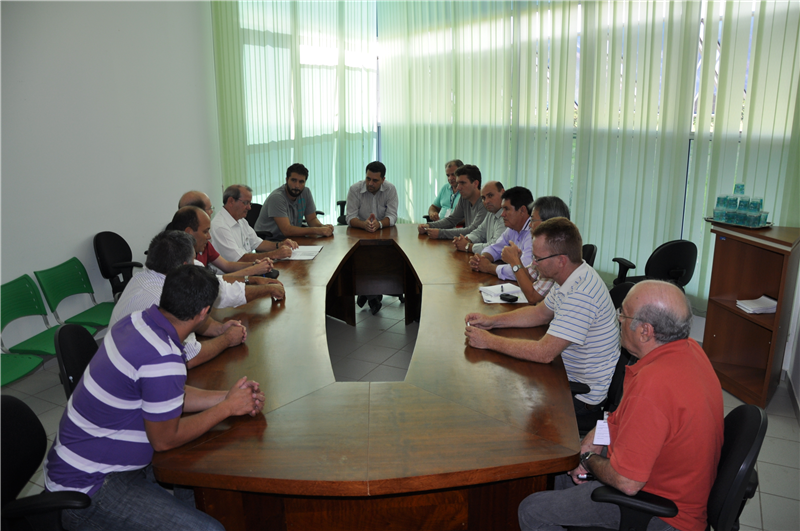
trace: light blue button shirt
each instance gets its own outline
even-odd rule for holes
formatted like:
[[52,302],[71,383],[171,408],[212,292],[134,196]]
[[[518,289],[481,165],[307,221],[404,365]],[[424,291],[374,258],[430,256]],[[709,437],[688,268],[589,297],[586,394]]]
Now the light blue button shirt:
[[[509,245],[512,241],[521,249],[522,253],[520,260],[522,264],[529,263],[532,261],[532,238],[529,230],[530,222],[529,217],[522,229],[518,231],[508,228],[495,243],[483,249],[483,254],[490,254],[494,261],[500,259],[504,247]],[[499,279],[517,281],[509,264],[502,264],[495,269]]]

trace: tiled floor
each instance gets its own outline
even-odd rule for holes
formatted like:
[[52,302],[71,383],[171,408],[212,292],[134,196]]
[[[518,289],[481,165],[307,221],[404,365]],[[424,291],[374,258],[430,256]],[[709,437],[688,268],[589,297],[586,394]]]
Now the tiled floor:
[[[377,316],[372,316],[367,308],[357,310],[357,326],[354,328],[329,317],[326,324],[333,371],[337,381],[403,381],[409,365],[417,336],[418,324],[404,325],[404,308],[395,297],[384,297],[384,306]],[[791,404],[785,380],[768,406],[769,428],[757,464],[760,482],[758,493],[748,503],[740,519],[742,530],[800,531],[800,429]],[[44,425],[48,438],[52,442],[66,403],[64,392],[58,377],[58,364],[53,358],[44,364],[43,368],[23,379],[3,388],[2,393],[17,396],[31,406]],[[20,495],[25,496],[41,492],[44,484],[41,468]],[[724,391],[726,413],[742,403]],[[698,339],[702,339],[702,331],[696,331]]]

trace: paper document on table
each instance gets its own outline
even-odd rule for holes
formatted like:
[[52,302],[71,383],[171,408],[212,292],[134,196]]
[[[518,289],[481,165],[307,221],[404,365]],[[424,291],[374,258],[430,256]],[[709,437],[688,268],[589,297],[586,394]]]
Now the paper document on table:
[[293,251],[292,255],[285,260],[313,260],[316,256],[322,249],[322,246],[304,246],[299,247]]
[[491,286],[484,286],[479,288],[485,303],[489,304],[504,303],[508,303],[500,299],[501,294],[508,294],[519,297],[515,303],[527,303],[527,300],[518,285],[507,283],[506,284]]
[[598,420],[596,426],[593,444],[600,446],[608,446],[610,443],[610,435],[607,421],[603,420]]

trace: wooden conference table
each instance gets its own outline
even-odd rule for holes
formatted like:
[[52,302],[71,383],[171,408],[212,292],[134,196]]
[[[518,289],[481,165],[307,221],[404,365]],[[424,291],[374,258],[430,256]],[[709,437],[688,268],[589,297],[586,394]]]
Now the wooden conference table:
[[[374,233],[338,226],[332,239],[302,239],[301,244],[324,246],[313,261],[278,262],[287,295],[285,301],[258,300],[238,308],[214,312],[217,319],[240,318],[248,328],[247,342],[190,371],[187,384],[210,389],[229,389],[243,374],[259,382],[267,398],[262,416],[230,418],[193,442],[153,458],[158,480],[195,487],[197,506],[221,521],[227,530],[246,529],[517,529],[517,505],[527,494],[547,488],[547,475],[573,469],[578,463],[579,441],[566,375],[560,357],[547,366],[465,346],[464,315],[472,310],[491,314],[509,310],[511,305],[485,305],[477,287],[497,283],[496,277],[468,270],[468,254],[454,251],[450,243],[417,235],[416,225],[400,225]],[[405,382],[335,382],[325,332],[326,312],[354,324],[355,318],[354,294],[399,293],[399,287],[406,293],[406,318],[420,320],[416,344]],[[544,329],[498,331],[509,337],[540,338]]]

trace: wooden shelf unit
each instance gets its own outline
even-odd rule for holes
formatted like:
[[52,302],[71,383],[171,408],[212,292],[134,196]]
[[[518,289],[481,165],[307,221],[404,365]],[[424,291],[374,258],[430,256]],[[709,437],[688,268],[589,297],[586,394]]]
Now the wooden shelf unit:
[[[716,235],[713,265],[703,346],[725,390],[747,403],[765,407],[777,387],[789,330],[800,255],[800,228],[778,227],[762,230],[757,230],[712,224],[711,232]],[[755,299],[763,295],[777,300],[776,314],[749,314],[736,307],[736,300]]]

